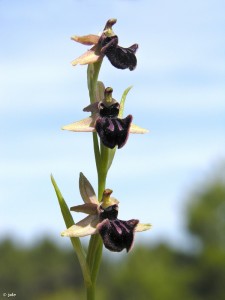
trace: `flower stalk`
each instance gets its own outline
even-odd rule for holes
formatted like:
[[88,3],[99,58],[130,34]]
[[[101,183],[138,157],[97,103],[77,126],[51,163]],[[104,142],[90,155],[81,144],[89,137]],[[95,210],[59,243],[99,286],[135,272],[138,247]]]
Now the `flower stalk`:
[[[103,244],[101,238],[99,234],[91,236],[88,249],[87,258],[87,262],[90,270],[92,285],[87,288],[87,300],[93,300],[95,296],[95,287],[98,273],[101,261]],[[104,190],[105,190],[107,174],[108,172],[109,158],[111,149],[107,148],[101,143],[99,149],[99,144],[96,132],[93,132],[93,145],[98,178],[98,201],[100,202]],[[102,60],[94,64],[89,64],[87,72],[88,90],[89,88],[90,103],[95,103],[96,99],[95,100],[98,77],[100,71]]]

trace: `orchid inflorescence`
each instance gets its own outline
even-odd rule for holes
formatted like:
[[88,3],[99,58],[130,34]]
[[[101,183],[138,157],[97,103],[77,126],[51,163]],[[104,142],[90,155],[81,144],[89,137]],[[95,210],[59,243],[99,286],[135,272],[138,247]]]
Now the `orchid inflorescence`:
[[[72,61],[72,66],[81,65],[88,65],[87,78],[90,100],[90,104],[83,109],[84,112],[89,112],[90,116],[83,119],[62,127],[62,129],[77,132],[92,132],[93,136],[93,143],[98,179],[98,197],[92,186],[86,177],[81,172],[79,179],[79,188],[84,204],[74,206],[70,208],[71,211],[88,214],[85,218],[75,223],[64,199],[53,177],[52,180],[66,225],[67,229],[62,232],[62,236],[70,237],[79,260],[87,290],[87,299],[94,299],[94,288],[101,257],[102,243],[109,251],[119,252],[125,249],[128,253],[132,248],[135,232],[148,230],[151,226],[150,224],[141,224],[136,218],[126,221],[118,219],[119,205],[119,201],[111,196],[112,190],[106,187],[106,182],[108,171],[112,164],[116,150],[124,147],[128,139],[130,133],[147,133],[147,130],[132,123],[134,117],[130,114],[124,118],[123,113],[126,97],[131,87],[128,88],[124,91],[120,103],[112,97],[113,89],[110,87],[105,88],[104,84],[98,80],[99,71],[104,57],[107,57],[111,64],[118,69],[125,69],[134,70],[137,64],[136,52],[138,48],[137,43],[127,48],[119,46],[118,36],[112,31],[112,26],[116,23],[116,19],[110,19],[107,22],[102,33],[98,35],[91,34],[83,36],[73,36],[72,40],[92,47],[76,59]],[[79,237],[91,235],[87,255],[80,242]]]

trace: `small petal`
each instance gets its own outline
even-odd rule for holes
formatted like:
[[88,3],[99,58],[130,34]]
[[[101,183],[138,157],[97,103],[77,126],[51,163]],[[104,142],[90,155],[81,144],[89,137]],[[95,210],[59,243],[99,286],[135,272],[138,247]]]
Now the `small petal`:
[[84,173],[80,173],[79,184],[80,193],[82,198],[85,203],[89,203],[98,204],[98,201],[94,190],[92,186],[88,180],[83,174]]
[[93,114],[98,114],[99,112],[99,103],[101,102],[97,101],[95,102],[90,104],[83,109],[84,112],[91,112]]
[[98,204],[90,203],[85,203],[85,204],[74,206],[69,209],[72,211],[78,212],[94,215],[98,213]]
[[144,224],[138,223],[138,224],[135,228],[135,232],[140,232],[148,230],[153,226],[150,224]]
[[101,101],[104,99],[105,87],[103,83],[104,82],[99,81],[97,82],[96,91],[96,102]]
[[94,125],[95,121],[92,117],[88,117],[88,118],[83,119],[79,121],[72,123],[68,125],[63,126],[62,129],[65,130],[77,132],[94,132],[95,130]]
[[98,42],[100,37],[98,35],[88,34],[90,35],[80,36],[72,36],[71,39],[79,43],[86,45],[96,45]]
[[[99,94],[96,93],[96,100],[95,102],[90,104],[83,109],[84,112],[90,112],[93,114],[91,115],[96,115],[95,118],[100,114],[101,117],[105,116],[110,117],[117,117],[119,113],[119,108],[120,106],[118,102],[113,98],[112,97],[112,88],[109,88],[109,87],[104,90],[104,94],[102,96],[102,92],[100,89],[98,92]],[[97,99],[101,98],[102,101],[97,101]]]
[[61,236],[68,237],[81,237],[94,234],[98,232],[97,231],[96,227],[98,223],[98,216],[96,215],[91,215],[89,216],[88,216],[76,224],[70,227],[61,233]]
[[72,65],[75,66],[78,64],[82,65],[95,63],[96,62],[100,60],[101,58],[102,60],[102,56],[98,54],[96,54],[95,50],[95,46],[89,50],[79,57],[71,62]]

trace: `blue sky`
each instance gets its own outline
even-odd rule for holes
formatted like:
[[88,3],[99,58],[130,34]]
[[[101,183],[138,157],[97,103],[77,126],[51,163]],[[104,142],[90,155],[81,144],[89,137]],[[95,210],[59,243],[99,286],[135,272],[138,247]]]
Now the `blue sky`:
[[214,166],[224,160],[225,139],[224,135],[225,95],[225,34],[224,1],[174,1],[113,1],[105,5],[105,1],[49,1],[11,1],[1,0],[0,5],[0,34],[1,38],[0,57],[0,130],[1,136],[0,159],[0,215],[0,236],[13,236],[18,240],[30,242],[40,238],[46,232],[61,242],[60,232],[65,228],[50,180],[50,172],[53,174],[69,206],[81,203],[78,186],[79,171],[83,172],[95,187],[97,183],[91,135],[86,133],[80,134],[61,131],[60,127],[87,116],[82,110],[89,102],[86,84],[86,66],[71,67],[70,62],[86,50],[85,46],[77,44],[70,40],[70,36],[100,32],[108,18],[117,18],[117,24],[113,27],[120,40],[120,45],[125,47],[135,43],[140,44],[137,54],[138,66],[134,72],[117,70],[105,59],[101,71],[99,79],[114,89],[114,97],[119,100],[123,92],[128,86],[134,85],[127,98],[125,113],[133,115],[135,123],[151,130],[148,135],[131,135],[126,146],[118,151],[108,177],[107,187],[114,190],[113,196],[120,200],[120,219],[138,218],[144,222],[150,222],[154,225],[152,231],[140,234],[136,238],[149,244],[163,238],[178,246],[187,241],[184,233],[185,221],[184,209],[187,197],[194,186],[212,172]]

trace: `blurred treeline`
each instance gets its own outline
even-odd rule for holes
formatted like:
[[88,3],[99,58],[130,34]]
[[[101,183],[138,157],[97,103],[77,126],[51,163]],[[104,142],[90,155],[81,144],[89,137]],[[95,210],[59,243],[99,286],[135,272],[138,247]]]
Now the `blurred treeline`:
[[[130,254],[122,256],[122,259],[110,259],[110,252],[103,260],[100,271],[97,288],[97,300],[113,300],[117,299],[130,300],[221,300],[225,299],[225,187],[224,174],[220,174],[211,179],[206,181],[190,195],[184,217],[187,219],[187,229],[197,242],[193,242],[190,252],[173,249],[168,245],[163,243],[150,247],[136,244]],[[17,294],[15,299],[28,300],[81,300],[85,298],[81,272],[72,248],[66,249],[47,239],[31,247],[20,247],[9,240],[5,240],[0,243],[0,300],[4,292]]]

